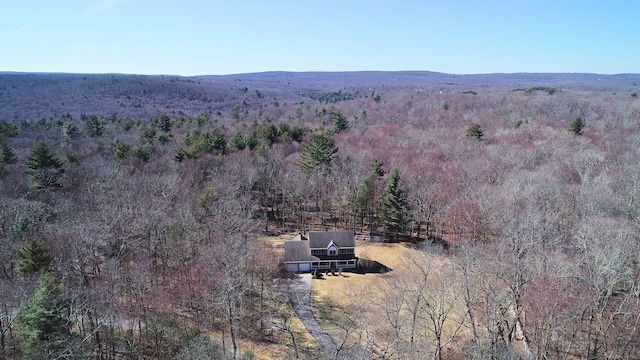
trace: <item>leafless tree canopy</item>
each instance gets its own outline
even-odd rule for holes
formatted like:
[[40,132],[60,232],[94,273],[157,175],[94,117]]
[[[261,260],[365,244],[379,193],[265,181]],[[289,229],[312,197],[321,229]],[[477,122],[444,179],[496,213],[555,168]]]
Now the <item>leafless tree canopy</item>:
[[[0,360],[39,354],[43,358],[217,358],[251,356],[252,344],[275,344],[281,349],[276,358],[315,358],[320,352],[302,341],[295,320],[296,305],[273,285],[275,279],[288,276],[278,267],[278,250],[264,242],[264,236],[323,230],[355,229],[365,234],[381,232],[382,192],[393,168],[404,200],[395,213],[404,220],[387,236],[414,249],[393,272],[372,275],[384,280],[380,290],[350,295],[350,305],[324,314],[333,327],[337,352],[346,358],[463,358],[616,359],[640,357],[640,159],[640,100],[631,96],[639,79],[631,75],[591,81],[589,77],[475,77],[411,84],[404,73],[392,83],[369,75],[324,78],[308,94],[314,78],[296,77],[291,83],[270,81],[269,77],[189,78],[120,76],[0,75],[0,267]],[[26,163],[35,146],[46,147],[60,162],[55,187],[34,187]],[[298,165],[306,140],[319,134],[332,140],[337,150],[328,163],[307,170]],[[18,271],[29,238],[41,243],[53,261],[32,274]],[[56,313],[56,328],[28,320],[39,312]],[[482,127],[482,140],[471,141],[464,135],[473,123]],[[45,289],[42,278],[53,278],[50,289],[62,288],[63,298]],[[370,174],[373,160],[382,164],[383,176]],[[62,305],[52,310],[46,299],[55,295]],[[577,117],[583,125],[577,133],[567,129]],[[375,307],[384,317],[372,319],[369,310]],[[341,113],[339,131],[331,114]]]

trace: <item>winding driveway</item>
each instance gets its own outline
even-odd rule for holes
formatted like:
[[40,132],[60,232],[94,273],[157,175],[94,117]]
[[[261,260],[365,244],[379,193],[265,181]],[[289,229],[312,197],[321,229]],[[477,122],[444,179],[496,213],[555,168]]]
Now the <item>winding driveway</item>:
[[338,353],[338,349],[337,345],[317,320],[314,315],[310,305],[311,287],[311,274],[297,274],[291,279],[286,280],[286,285],[284,288],[297,315],[308,331],[314,338],[325,355],[325,359],[348,359],[346,355]]

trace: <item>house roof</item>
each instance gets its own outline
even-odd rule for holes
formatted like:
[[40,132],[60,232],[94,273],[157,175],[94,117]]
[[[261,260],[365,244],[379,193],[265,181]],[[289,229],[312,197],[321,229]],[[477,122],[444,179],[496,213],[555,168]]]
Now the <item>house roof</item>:
[[318,261],[319,258],[310,255],[309,241],[295,240],[289,241],[284,241],[284,247],[285,251],[284,260],[286,262],[297,262],[314,261]]
[[334,244],[340,248],[345,247],[355,247],[355,234],[353,230],[347,231],[323,232],[309,232],[308,236],[309,240],[308,242],[310,248],[327,248],[333,240]]
[[318,255],[317,258],[321,261],[326,261],[330,260],[331,261],[352,260],[356,259],[356,256],[353,254],[339,254],[337,255]]
[[301,234],[299,234],[292,239],[294,241],[308,240],[308,238],[307,238],[303,235]]

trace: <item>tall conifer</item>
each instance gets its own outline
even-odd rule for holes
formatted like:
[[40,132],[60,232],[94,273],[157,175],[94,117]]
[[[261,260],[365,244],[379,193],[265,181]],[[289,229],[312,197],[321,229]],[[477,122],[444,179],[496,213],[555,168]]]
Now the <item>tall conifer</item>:
[[381,204],[380,220],[382,226],[385,230],[397,233],[401,231],[405,224],[405,220],[406,204],[403,192],[400,186],[400,174],[399,169],[395,168],[390,171],[388,181],[384,188],[380,204]]
[[31,178],[31,187],[37,189],[54,188],[58,188],[62,186],[59,181],[65,171],[63,167],[63,162],[58,159],[44,142],[40,141],[31,149],[31,153],[27,158],[26,162],[27,172]]

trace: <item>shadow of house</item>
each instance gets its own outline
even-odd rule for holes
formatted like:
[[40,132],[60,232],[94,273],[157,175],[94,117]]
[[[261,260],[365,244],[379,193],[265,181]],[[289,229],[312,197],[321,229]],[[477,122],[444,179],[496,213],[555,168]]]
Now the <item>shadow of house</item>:
[[360,274],[377,273],[385,273],[389,272],[393,270],[385,265],[380,263],[377,261],[368,259],[360,258],[358,261],[358,267],[351,272]]

